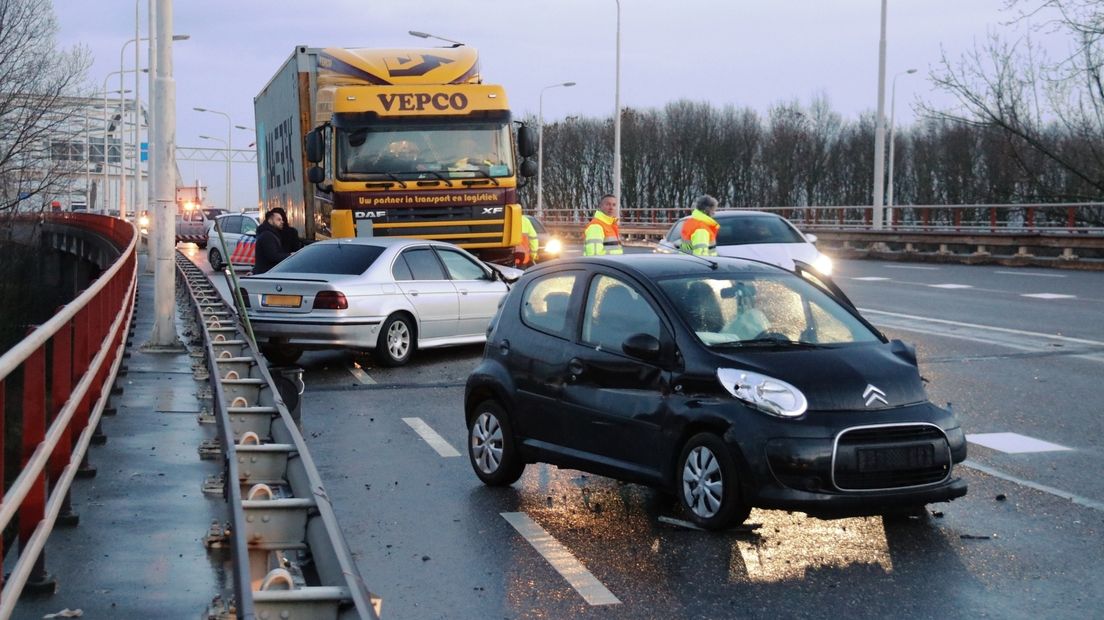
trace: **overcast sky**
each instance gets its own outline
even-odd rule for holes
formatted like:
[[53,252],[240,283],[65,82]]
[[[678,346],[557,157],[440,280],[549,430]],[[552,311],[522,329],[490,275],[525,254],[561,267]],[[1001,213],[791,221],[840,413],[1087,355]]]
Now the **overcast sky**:
[[[177,143],[183,146],[220,146],[197,137],[202,134],[224,137],[228,126],[223,116],[193,112],[193,106],[229,112],[235,124],[253,126],[252,99],[298,44],[319,47],[421,47],[426,42],[406,34],[414,29],[461,41],[480,50],[484,82],[504,84],[516,117],[536,112],[542,86],[575,80],[577,87],[546,91],[543,104],[546,123],[570,115],[612,115],[614,91],[616,12],[614,0],[319,0],[310,2],[278,0],[183,0],[175,3],[175,32],[192,38],[174,45],[174,73],[178,108]],[[879,0],[622,0],[622,106],[644,108],[683,98],[767,110],[772,103],[826,94],[834,108],[850,119],[876,107]],[[906,123],[914,119],[910,106],[917,97],[949,104],[930,89],[926,73],[938,64],[943,49],[953,58],[983,42],[990,31],[1012,36],[1023,27],[1009,24],[1013,16],[1003,10],[1004,0],[890,0],[888,18],[887,84],[895,73],[916,67],[920,72],[898,79],[896,119]],[[62,45],[86,44],[95,57],[88,81],[98,90],[109,72],[118,70],[121,45],[134,36],[134,2],[130,0],[54,0]],[[210,202],[222,206],[225,164],[179,164],[186,183],[198,177],[208,186]],[[234,205],[247,207],[257,203],[255,167],[234,165]],[[251,134],[234,129],[234,148],[244,148],[255,140]],[[142,37],[147,35],[146,0],[140,0]],[[1064,44],[1056,40],[1043,43],[1059,53]],[[128,48],[126,66],[133,67],[133,48]],[[147,84],[142,82],[142,99],[148,101]]]

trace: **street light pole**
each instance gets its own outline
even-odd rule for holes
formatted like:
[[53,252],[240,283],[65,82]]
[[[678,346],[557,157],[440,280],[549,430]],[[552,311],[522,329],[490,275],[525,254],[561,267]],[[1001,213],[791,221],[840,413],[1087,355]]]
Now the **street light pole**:
[[226,198],[225,207],[228,212],[233,212],[231,205],[232,196],[231,151],[231,136],[233,125],[231,118],[227,113],[199,107],[193,107],[195,111],[217,114],[226,118],[228,123],[226,145]]
[[895,130],[895,103],[896,81],[901,75],[917,73],[917,69],[914,68],[895,74],[892,82],[891,93],[891,102],[889,124],[889,155],[888,170],[887,193],[887,208],[890,224],[894,221],[892,217],[894,201],[894,158],[895,142],[894,138]]
[[613,193],[617,201],[617,216],[621,215],[621,117],[620,94],[620,70],[621,48],[621,9],[620,0],[615,0],[617,8],[615,82],[614,138],[614,168]]
[[537,219],[543,219],[543,114],[543,96],[545,91],[551,88],[564,87],[571,87],[575,85],[575,82],[564,82],[543,87],[540,92],[539,99],[538,134],[538,164],[537,187],[537,204],[536,215]]
[[154,320],[150,343],[153,348],[174,349],[179,345],[175,327],[175,275],[174,271],[175,221],[175,113],[176,101],[172,62],[173,0],[154,0],[156,4],[156,27],[154,31],[156,38],[156,76],[153,94],[153,105],[155,122],[151,166],[155,179],[155,206],[156,264],[154,280]]
[[[109,160],[107,139],[108,133],[108,117],[107,113],[108,107],[107,95],[111,92],[107,90],[107,83],[113,75],[122,72],[112,72],[105,76],[103,90],[104,97],[103,102],[103,184],[104,195],[103,210],[106,213],[108,209],[107,205],[108,165]],[[120,100],[124,93],[120,88]],[[122,213],[120,208],[120,214]]]
[[884,201],[883,189],[884,181],[885,134],[884,105],[886,50],[886,22],[887,0],[882,0],[881,7],[881,19],[879,49],[878,100],[875,134],[874,180],[873,197],[873,228],[877,230],[883,228],[884,213],[883,209]]

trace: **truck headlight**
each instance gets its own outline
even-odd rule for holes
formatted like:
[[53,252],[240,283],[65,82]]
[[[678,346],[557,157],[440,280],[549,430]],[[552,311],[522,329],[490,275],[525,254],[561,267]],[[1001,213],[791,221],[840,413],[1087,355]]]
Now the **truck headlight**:
[[800,416],[807,410],[807,401],[802,392],[795,387],[778,379],[745,370],[726,368],[717,368],[717,377],[724,388],[734,397],[763,412],[783,418],[795,418]]
[[819,254],[817,258],[814,260],[813,265],[821,274],[828,276],[832,275],[833,266],[833,262],[831,258],[824,254]]
[[546,253],[550,255],[559,255],[562,250],[562,245],[561,241],[557,238],[552,238],[547,242],[545,249]]
[[139,217],[139,227],[143,229],[148,229],[150,222],[148,215],[143,215]]

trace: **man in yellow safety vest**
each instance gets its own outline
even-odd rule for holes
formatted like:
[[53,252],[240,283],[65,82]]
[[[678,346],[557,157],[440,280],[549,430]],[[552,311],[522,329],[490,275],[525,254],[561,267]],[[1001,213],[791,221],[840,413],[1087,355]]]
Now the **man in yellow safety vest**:
[[703,195],[694,200],[692,214],[685,220],[681,232],[681,251],[699,256],[717,256],[716,242],[719,225],[713,217],[718,205],[718,200],[708,195]]
[[584,231],[584,256],[621,255],[623,251],[618,230],[618,219],[614,215],[618,206],[616,197],[610,194],[606,194],[601,198],[598,209]]
[[523,215],[521,219],[522,223],[520,239],[514,250],[514,263],[516,268],[525,268],[538,262],[539,239],[538,234],[529,216]]

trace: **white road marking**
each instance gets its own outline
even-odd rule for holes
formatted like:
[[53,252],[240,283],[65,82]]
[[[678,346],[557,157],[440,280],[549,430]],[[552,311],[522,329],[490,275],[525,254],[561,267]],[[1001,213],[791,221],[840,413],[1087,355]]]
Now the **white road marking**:
[[933,288],[948,289],[969,289],[974,287],[970,285],[948,283],[946,284],[933,284],[925,285]]
[[939,270],[939,267],[920,266],[898,265],[886,265],[883,267],[891,269],[901,269],[924,270]]
[[1049,300],[1060,299],[1075,299],[1077,295],[1046,293],[1035,293],[1033,294],[1022,294],[1021,297],[1033,298]]
[[[1065,345],[1079,345],[1104,348],[1104,342],[1014,329],[981,325],[863,308],[859,308],[860,312],[867,315],[877,325],[881,327],[1006,347],[1026,352],[1062,352]],[[1104,352],[1092,352],[1074,353],[1070,356],[1097,362],[1104,362]]]
[[420,418],[416,417],[407,417],[401,419],[410,427],[428,444],[442,457],[457,457],[461,454],[454,448],[439,434]]
[[887,277],[865,276],[866,277],[852,277],[851,280],[862,281],[885,281],[891,279]]
[[961,465],[993,476],[1011,482],[1068,500],[1075,504],[1090,508],[1099,511],[1104,511],[1104,502],[1095,500],[1053,487],[1020,478],[966,459]]
[[1008,275],[1042,277],[1065,278],[1068,276],[1061,274],[1040,273],[1032,272],[1006,271],[998,270],[993,272],[997,274]]
[[369,376],[360,366],[357,362],[353,362],[353,366],[349,367],[349,370],[354,377],[362,384],[370,385],[372,384],[376,384],[376,381]]
[[1059,451],[1071,451],[1071,448],[1012,432],[966,434],[967,441],[1009,454],[1029,453]]
[[584,599],[590,605],[606,605],[621,604],[620,600],[609,591],[573,554],[526,514],[521,512],[504,512],[500,515],[515,528],[534,548]]

